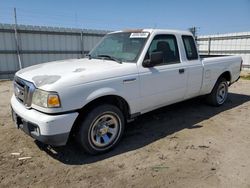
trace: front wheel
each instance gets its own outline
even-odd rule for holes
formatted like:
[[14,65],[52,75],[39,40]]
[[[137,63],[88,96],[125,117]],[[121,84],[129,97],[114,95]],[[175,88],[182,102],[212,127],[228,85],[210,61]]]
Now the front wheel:
[[219,78],[214,87],[212,91],[207,97],[207,99],[208,103],[214,106],[219,106],[223,104],[226,100],[228,95],[228,83],[226,79],[222,77],[223,78]]
[[88,153],[93,154],[97,154],[105,152],[113,148],[120,140],[123,134],[124,130],[124,117],[120,109],[113,105],[105,104],[106,105],[101,105],[95,108],[87,114],[85,118],[80,121],[80,128],[78,134],[78,140],[83,149]]

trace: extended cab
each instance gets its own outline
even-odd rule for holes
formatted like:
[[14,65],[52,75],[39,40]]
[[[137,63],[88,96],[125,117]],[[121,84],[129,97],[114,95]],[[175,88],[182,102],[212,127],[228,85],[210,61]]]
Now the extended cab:
[[169,30],[144,29],[140,30],[120,31],[107,34],[95,48],[84,59],[73,59],[40,64],[22,69],[15,74],[14,81],[14,94],[11,99],[12,113],[17,126],[32,137],[42,142],[52,145],[65,145],[71,134],[75,136],[84,150],[89,153],[95,154],[104,152],[114,147],[120,140],[124,131],[125,123],[139,115],[153,110],[157,108],[192,98],[204,94],[211,105],[218,106],[222,105],[228,97],[228,86],[237,81],[240,74],[242,60],[240,56],[233,56],[202,58],[198,54],[195,40],[190,32]]

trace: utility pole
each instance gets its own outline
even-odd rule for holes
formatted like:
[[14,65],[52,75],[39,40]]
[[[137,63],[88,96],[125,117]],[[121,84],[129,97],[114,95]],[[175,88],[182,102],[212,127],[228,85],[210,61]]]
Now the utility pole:
[[14,27],[15,35],[16,49],[19,66],[19,69],[22,69],[22,64],[20,56],[20,50],[18,37],[17,28],[17,21],[16,8],[14,8],[14,18],[15,22]]
[[188,29],[193,35],[195,38],[196,40],[197,38],[197,27],[192,27]]

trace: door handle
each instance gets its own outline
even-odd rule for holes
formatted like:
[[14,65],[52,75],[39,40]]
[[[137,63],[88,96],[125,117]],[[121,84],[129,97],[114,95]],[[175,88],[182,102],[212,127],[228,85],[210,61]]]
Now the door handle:
[[130,83],[136,81],[136,78],[129,78],[131,79],[127,79],[123,80],[123,83]]
[[185,72],[185,69],[179,69],[179,73],[182,74]]

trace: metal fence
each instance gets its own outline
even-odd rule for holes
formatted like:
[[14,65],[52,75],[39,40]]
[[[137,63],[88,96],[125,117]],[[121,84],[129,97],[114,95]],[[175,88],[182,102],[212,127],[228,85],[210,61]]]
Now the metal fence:
[[250,32],[242,32],[240,33],[220,34],[216,35],[200,36],[197,37],[198,46],[200,54],[207,55],[240,55],[243,59],[243,67],[250,68]]
[[[21,62],[23,68],[40,63],[63,59],[78,58],[82,57],[91,50],[108,31],[77,29],[32,26],[22,25],[18,25],[15,33],[15,25],[9,24],[0,24],[0,79],[12,78],[15,72],[20,69],[18,55],[19,53]],[[219,55],[241,55],[243,59],[243,66],[250,68],[250,32],[244,32],[242,33],[222,34],[218,35],[198,36],[197,40],[200,54]]]
[[15,25],[7,24],[0,24],[0,79],[12,78],[14,74],[19,68],[18,54],[20,54],[20,58],[23,68],[40,63],[56,60],[75,58],[79,58],[82,57],[91,50],[108,31],[91,30],[48,27],[31,26],[21,25],[17,25],[17,37],[15,37]]

